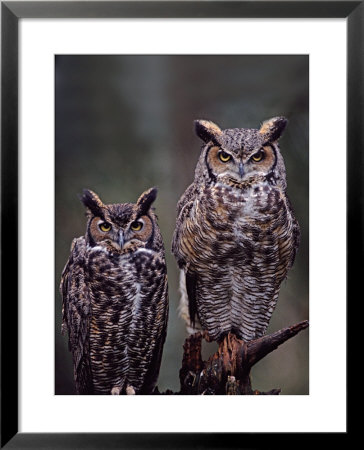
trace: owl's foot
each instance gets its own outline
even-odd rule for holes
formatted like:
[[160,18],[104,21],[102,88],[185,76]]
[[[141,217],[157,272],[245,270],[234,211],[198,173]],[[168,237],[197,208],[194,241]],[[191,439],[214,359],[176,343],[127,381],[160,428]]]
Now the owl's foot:
[[128,385],[126,388],[126,395],[135,395],[136,393],[133,387],[134,386]]
[[202,333],[202,335],[206,342],[212,342],[214,341],[209,335],[208,331],[204,330]]
[[226,394],[229,395],[239,395],[240,393],[238,381],[237,381],[235,376],[229,375],[228,374],[227,380],[226,387],[225,385]]
[[111,390],[111,395],[120,395],[121,389],[121,387],[119,386],[114,386]]

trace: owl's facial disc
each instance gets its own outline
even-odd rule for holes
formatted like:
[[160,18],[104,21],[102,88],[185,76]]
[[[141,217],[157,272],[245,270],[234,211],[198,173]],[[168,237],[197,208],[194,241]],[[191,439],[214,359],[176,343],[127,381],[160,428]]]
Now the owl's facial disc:
[[89,229],[91,237],[95,244],[104,246],[110,250],[119,252],[124,250],[128,247],[133,246],[141,247],[146,245],[153,232],[153,225],[149,216],[143,216],[132,220],[124,225],[112,224],[99,217],[95,217],[91,220]]
[[268,174],[275,163],[276,157],[274,149],[271,145],[264,145],[264,146],[248,154],[242,149],[238,152],[231,152],[218,146],[214,146],[209,149],[206,157],[206,161],[212,175],[218,180],[225,182],[230,179],[232,182],[241,183],[248,180],[251,181],[256,176],[260,177]]

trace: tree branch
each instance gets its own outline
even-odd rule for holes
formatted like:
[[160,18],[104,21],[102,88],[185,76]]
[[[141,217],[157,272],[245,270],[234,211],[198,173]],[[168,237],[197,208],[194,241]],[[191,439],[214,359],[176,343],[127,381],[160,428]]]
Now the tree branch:
[[256,340],[250,341],[246,344],[247,348],[247,355],[248,363],[251,367],[263,358],[268,354],[274,350],[280,345],[289,339],[296,335],[301,331],[305,329],[309,326],[308,319],[290,327],[284,328],[276,332],[269,335],[264,336]]
[[258,339],[246,342],[238,339],[234,334],[230,333],[220,342],[218,350],[207,361],[203,361],[201,355],[201,348],[203,336],[201,333],[196,333],[185,340],[182,366],[180,370],[180,380],[181,388],[179,394],[202,395],[276,395],[280,394],[280,389],[273,389],[267,392],[260,392],[251,388],[250,371],[254,364],[276,349],[280,345],[308,327],[308,321],[306,320],[290,327],[285,328],[269,335],[264,336]]

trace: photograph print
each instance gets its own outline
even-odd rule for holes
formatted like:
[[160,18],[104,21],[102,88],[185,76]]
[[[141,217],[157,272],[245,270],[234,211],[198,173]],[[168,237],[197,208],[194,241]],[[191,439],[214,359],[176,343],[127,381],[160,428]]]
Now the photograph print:
[[55,347],[55,395],[309,395],[309,350],[308,346],[309,290],[309,55],[55,55],[55,194],[56,202]]

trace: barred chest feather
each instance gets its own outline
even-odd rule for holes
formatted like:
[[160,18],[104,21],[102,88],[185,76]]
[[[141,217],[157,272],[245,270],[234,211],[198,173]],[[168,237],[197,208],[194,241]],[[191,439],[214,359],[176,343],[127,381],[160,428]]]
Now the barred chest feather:
[[[88,254],[88,284],[91,296],[90,356],[95,394],[110,394],[112,389],[124,389],[129,385],[138,393],[142,387],[162,325],[162,314],[163,306],[160,301],[163,297],[161,278],[165,278],[165,266],[160,258],[156,253],[146,249],[140,249],[135,252],[122,255],[112,254],[99,247],[94,247]],[[158,328],[158,319],[161,324]]]
[[[196,261],[200,260],[210,246],[212,253],[206,255],[208,259],[212,256],[216,258],[228,258],[233,256],[248,257],[250,252],[251,246],[255,244],[255,249],[272,246],[281,235],[280,231],[289,224],[290,218],[288,214],[286,202],[278,187],[265,183],[258,186],[253,186],[244,190],[229,186],[217,184],[211,188],[207,186],[196,199],[190,212],[186,229],[187,233],[186,237],[190,236],[190,244],[200,250],[205,250],[201,253],[192,252],[197,256]],[[191,255],[188,251],[189,259]]]
[[264,333],[276,303],[280,285],[293,261],[295,249],[293,234],[293,219],[285,198],[278,187],[264,182],[244,189],[220,184],[204,187],[196,198],[185,223],[184,234],[181,244],[181,251],[186,255],[187,269],[197,274],[196,298],[198,319],[214,340],[228,331],[235,332],[242,339],[249,340],[259,337]]

